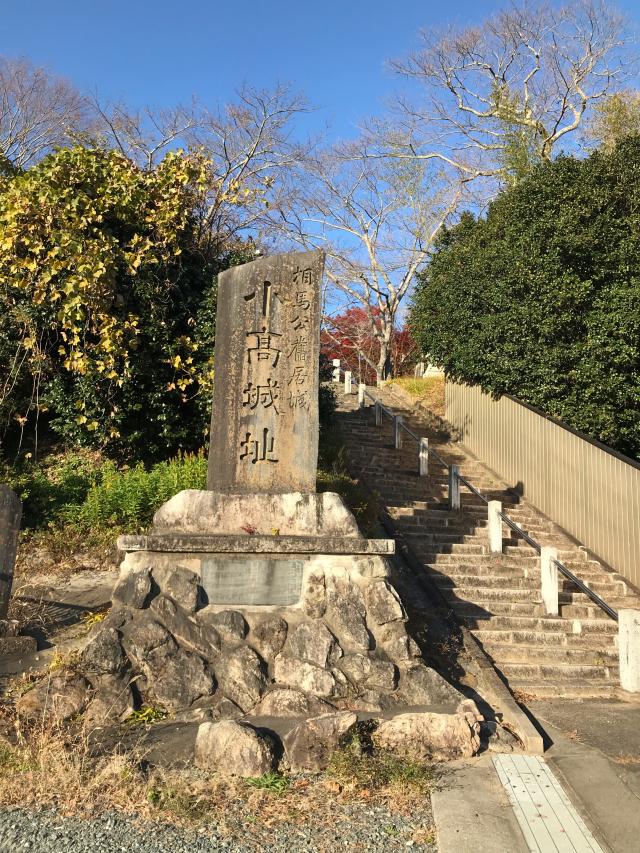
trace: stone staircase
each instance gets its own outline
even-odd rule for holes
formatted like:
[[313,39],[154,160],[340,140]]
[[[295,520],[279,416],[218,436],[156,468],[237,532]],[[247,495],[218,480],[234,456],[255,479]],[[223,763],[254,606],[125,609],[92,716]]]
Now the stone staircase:
[[[375,426],[371,405],[359,412],[356,395],[338,395],[342,437],[349,453],[351,472],[379,496],[400,533],[424,567],[424,571],[459,620],[470,629],[514,692],[541,697],[606,697],[618,694],[617,624],[571,582],[560,575],[560,617],[545,616],[540,593],[539,557],[524,540],[504,526],[503,554],[489,554],[486,504],[461,485],[461,510],[450,511],[447,504],[447,468],[430,456],[428,477],[418,477],[418,444],[403,431],[403,449],[394,449],[391,420],[385,414],[381,428]],[[459,465],[461,475],[470,481],[485,497],[502,501],[504,512],[541,545],[557,547],[559,560],[612,607],[640,607],[640,597],[622,577],[590,557],[588,553],[507,487],[459,445],[446,440],[417,409],[409,409],[388,388],[375,390],[376,397],[419,435],[429,438],[429,443],[447,463]]]

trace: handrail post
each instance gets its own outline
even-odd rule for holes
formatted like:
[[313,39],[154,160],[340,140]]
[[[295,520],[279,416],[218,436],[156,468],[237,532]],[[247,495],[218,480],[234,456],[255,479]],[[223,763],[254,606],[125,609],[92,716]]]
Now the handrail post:
[[420,438],[419,451],[419,476],[424,477],[428,476],[429,450],[428,438],[423,437]]
[[495,500],[488,501],[488,522],[489,550],[491,554],[501,554],[503,549],[502,526],[502,520],[500,516],[502,512],[502,502]]
[[542,546],[540,556],[541,584],[541,595],[546,614],[555,616],[559,615],[558,571],[556,563],[558,556],[557,548]]
[[449,494],[449,508],[452,510],[459,510],[461,505],[460,498],[459,466],[451,465],[449,468],[448,490]]
[[350,395],[352,392],[352,375],[351,371],[345,371],[344,378],[344,391],[345,395]]
[[382,426],[382,410],[380,402],[376,400],[374,404],[374,408],[375,424],[377,426]]
[[623,690],[633,693],[640,693],[640,610],[626,609],[618,610],[620,684]]
[[366,384],[362,383],[359,383],[358,388],[358,405],[361,410],[365,407],[365,398]]
[[394,444],[395,449],[402,449],[402,437],[401,426],[403,422],[403,417],[400,415],[393,415],[393,422]]
[[332,362],[333,368],[332,381],[336,384],[340,382],[340,359],[333,359]]

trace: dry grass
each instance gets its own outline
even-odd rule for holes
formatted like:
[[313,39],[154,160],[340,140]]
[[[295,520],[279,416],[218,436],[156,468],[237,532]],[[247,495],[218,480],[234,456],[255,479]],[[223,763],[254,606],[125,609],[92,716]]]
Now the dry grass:
[[383,802],[395,811],[410,815],[430,793],[437,781],[437,774],[433,766],[404,758],[379,750],[373,750],[370,738],[372,733],[364,722],[342,747],[333,754],[327,773],[328,779],[337,783],[344,794]]
[[[388,756],[376,757],[360,755],[352,747],[340,751],[328,773],[293,778],[274,773],[250,780],[225,777],[192,768],[168,770],[147,765],[141,738],[137,745],[126,749],[120,746],[99,754],[79,722],[75,726],[59,727],[24,724],[6,705],[1,708],[0,763],[0,808],[19,806],[26,808],[55,807],[64,815],[90,816],[104,811],[117,810],[151,820],[161,820],[184,826],[214,822],[217,832],[230,835],[247,823],[267,829],[284,823],[327,827],[349,818],[335,809],[339,804],[364,800],[386,806],[392,811],[412,814],[416,808],[423,808],[434,777],[432,769]],[[419,829],[426,839],[430,837],[430,826]]]
[[23,585],[40,576],[68,577],[84,569],[103,569],[107,571],[117,568],[117,556],[116,541],[120,531],[116,529],[97,530],[88,534],[79,531],[70,525],[42,530],[28,531],[21,534],[15,566],[15,581]]
[[443,418],[445,413],[444,400],[444,379],[441,375],[431,377],[418,378],[410,377],[400,377],[392,379],[390,384],[394,384],[401,388],[414,399],[420,401],[422,404],[436,415]]

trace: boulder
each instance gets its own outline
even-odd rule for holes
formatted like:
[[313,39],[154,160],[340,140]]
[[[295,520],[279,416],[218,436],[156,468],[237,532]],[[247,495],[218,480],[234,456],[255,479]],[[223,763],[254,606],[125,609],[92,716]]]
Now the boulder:
[[276,688],[265,694],[258,704],[251,713],[253,716],[294,717],[303,717],[316,716],[334,710],[332,705],[316,697],[305,694],[300,691],[287,688]]
[[85,678],[73,672],[65,672],[42,680],[26,693],[21,696],[17,702],[16,707],[19,714],[29,718],[34,718],[44,715],[46,719],[50,720],[56,723],[64,722],[83,712],[90,699],[90,685]]
[[412,638],[405,634],[405,636],[398,637],[390,640],[384,644],[385,651],[390,659],[399,663],[409,661],[420,657],[420,649]]
[[337,637],[343,649],[355,651],[365,651],[371,648],[371,638],[365,623],[365,604],[362,592],[356,585],[342,578],[330,578],[331,582],[327,591],[327,607],[325,618],[327,623]]
[[334,662],[342,654],[335,638],[324,624],[318,620],[311,622],[303,622],[293,630],[289,632],[283,651],[286,656],[308,661],[324,668],[328,665],[329,661]]
[[255,647],[258,652],[266,662],[272,661],[279,654],[283,647],[287,637],[288,626],[285,620],[278,616],[270,616],[253,625],[249,637],[250,644]]
[[155,620],[149,610],[141,614],[127,623],[122,630],[122,645],[129,658],[139,669],[143,669],[149,655],[154,650],[164,650],[165,654],[169,655],[178,647],[166,629]]
[[248,711],[257,704],[266,686],[266,679],[260,658],[249,646],[241,646],[219,656],[215,663],[214,669],[222,693],[243,710]]
[[220,773],[245,777],[253,777],[260,776],[272,770],[276,762],[275,754],[272,742],[249,725],[228,720],[217,722],[204,722],[199,726],[195,746],[195,764],[203,769],[214,770]]
[[111,674],[101,674],[92,679],[94,694],[84,714],[84,722],[87,729],[105,725],[113,725],[128,718],[136,708],[129,678]]
[[181,645],[195,652],[208,660],[215,658],[221,647],[220,636],[214,627],[209,624],[202,624],[193,618],[172,599],[162,593],[152,600],[150,610],[157,619],[172,635]]
[[343,711],[326,714],[303,721],[287,733],[283,738],[286,759],[293,771],[304,770],[321,770],[328,766],[333,752],[338,746],[341,739],[357,723],[357,715],[349,711]]
[[407,705],[430,705],[447,704],[455,708],[463,698],[462,694],[434,670],[428,667],[423,662],[415,662],[401,668],[398,692],[400,701]]
[[378,689],[370,689],[360,692],[356,698],[350,700],[349,709],[375,714],[394,710],[397,706],[397,699],[395,694],[382,692]]
[[406,615],[397,593],[386,580],[380,580],[368,585],[365,590],[365,599],[368,619],[379,625],[404,619]]
[[136,609],[141,609],[145,607],[152,588],[150,572],[150,567],[131,570],[125,568],[121,571],[120,576],[112,594],[113,600],[121,603]]
[[118,631],[112,627],[99,625],[95,634],[82,652],[82,670],[98,674],[109,674],[114,675],[122,671],[125,665],[125,656],[120,641]]
[[334,695],[336,688],[336,680],[331,672],[307,661],[303,661],[280,654],[276,658],[274,664],[274,678],[276,682],[315,696],[329,698]]
[[215,690],[215,681],[207,670],[204,661],[198,656],[174,645],[174,648],[168,652],[166,646],[159,647],[151,651],[143,665],[149,689],[160,704],[172,711],[187,707],[201,697],[210,695]]
[[326,608],[326,599],[325,578],[323,573],[313,572],[307,579],[302,599],[302,606],[306,615],[312,618],[320,618],[324,615]]
[[213,627],[220,635],[225,642],[232,643],[237,643],[242,641],[247,634],[248,627],[243,615],[239,611],[233,610],[225,610],[217,612],[212,607],[206,607],[199,614],[199,618],[203,623]]
[[196,611],[200,602],[199,576],[189,568],[179,567],[157,567],[153,569],[153,579],[162,593],[170,597],[186,611],[191,614]]
[[427,760],[444,761],[474,756],[480,747],[480,740],[476,730],[477,724],[470,725],[465,715],[455,714],[422,712],[402,714],[381,722],[373,735],[374,744],[379,748],[413,760]]
[[352,684],[359,688],[377,688],[391,691],[396,687],[396,668],[393,663],[359,654],[351,654],[344,657],[339,664],[341,670]]

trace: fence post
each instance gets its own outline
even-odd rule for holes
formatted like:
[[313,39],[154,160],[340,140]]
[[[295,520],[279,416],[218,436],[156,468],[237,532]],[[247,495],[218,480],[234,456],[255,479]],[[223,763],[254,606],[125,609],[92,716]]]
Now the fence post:
[[419,453],[419,476],[425,477],[428,476],[429,446],[427,437],[420,438]]
[[332,380],[335,384],[340,382],[340,359],[332,359],[333,371]]
[[620,682],[623,690],[633,693],[640,693],[640,610],[626,609],[618,609],[619,652]]
[[350,395],[352,392],[352,375],[351,371],[345,371],[344,380],[344,393]]
[[395,449],[402,449],[402,435],[401,426],[404,418],[400,415],[393,415],[393,423],[394,445]]
[[557,560],[558,552],[556,548],[545,546],[541,548],[540,560],[541,578],[541,596],[545,609],[546,615],[559,615],[558,576],[558,570],[554,561]]
[[499,515],[502,511],[502,502],[495,500],[488,501],[488,521],[489,549],[491,554],[497,554],[502,553],[503,546],[502,531],[502,520]]
[[459,467],[455,465],[451,465],[449,468],[449,480],[448,484],[449,496],[449,508],[452,510],[460,510],[460,492]]
[[375,401],[374,406],[375,426],[382,426],[382,410],[381,405],[379,401]]
[[359,408],[362,409],[365,407],[365,398],[366,384],[362,383],[359,383],[358,388],[358,400]]

